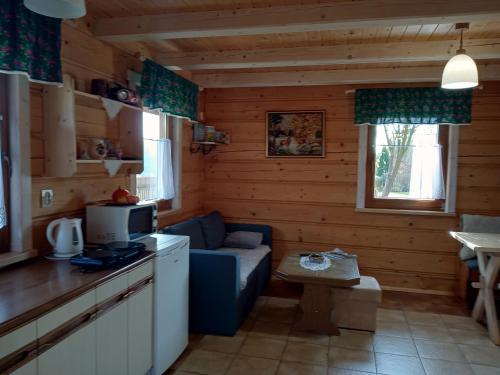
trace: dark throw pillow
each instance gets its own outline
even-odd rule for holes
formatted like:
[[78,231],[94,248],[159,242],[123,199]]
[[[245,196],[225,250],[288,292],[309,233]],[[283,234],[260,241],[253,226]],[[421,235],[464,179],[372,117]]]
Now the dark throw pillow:
[[162,232],[166,234],[179,235],[190,236],[190,249],[206,249],[206,245],[203,234],[201,225],[198,219],[194,218],[168,227],[164,228]]
[[225,231],[225,226],[223,218],[219,211],[214,211],[209,214],[198,219],[201,225],[205,240],[206,244],[206,249],[213,250],[217,249],[223,246],[224,241],[226,232]]

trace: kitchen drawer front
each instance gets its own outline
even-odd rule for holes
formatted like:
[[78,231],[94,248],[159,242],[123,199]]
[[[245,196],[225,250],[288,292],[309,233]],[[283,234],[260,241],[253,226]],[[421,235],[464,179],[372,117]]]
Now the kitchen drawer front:
[[13,371],[10,375],[37,375],[37,359],[35,358],[30,361],[24,365]]
[[95,375],[96,371],[96,326],[95,320],[81,326],[77,330],[42,353],[37,359],[38,375]]
[[60,307],[48,313],[37,320],[38,337],[40,338],[75,317],[95,307],[96,301],[96,292],[94,288],[91,291],[87,292],[81,296],[76,298]]
[[0,338],[0,359],[12,353],[33,342],[37,339],[36,323],[33,321],[1,337]]
[[116,295],[120,294],[121,292],[126,293],[128,286],[128,277],[127,272],[105,283],[100,285],[96,289],[96,303],[99,304]]
[[128,286],[131,286],[142,280],[143,280],[149,277],[153,274],[153,263],[151,260],[146,263],[128,272]]

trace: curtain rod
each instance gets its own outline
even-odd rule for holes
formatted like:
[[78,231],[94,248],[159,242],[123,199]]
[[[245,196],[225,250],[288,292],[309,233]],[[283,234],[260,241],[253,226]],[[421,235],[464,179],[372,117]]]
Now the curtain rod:
[[[357,89],[349,89],[345,91],[345,93],[346,95],[351,94],[355,94],[356,90]],[[483,85],[479,85],[476,87],[472,89],[483,90],[484,88],[484,86]]]

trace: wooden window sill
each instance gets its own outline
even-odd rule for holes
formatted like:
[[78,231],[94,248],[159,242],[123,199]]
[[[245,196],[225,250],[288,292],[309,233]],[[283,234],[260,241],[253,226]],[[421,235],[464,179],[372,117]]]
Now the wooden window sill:
[[394,209],[368,208],[356,208],[355,212],[364,213],[368,213],[391,214],[409,215],[430,216],[436,216],[451,217],[455,217],[457,213],[437,211],[421,210],[416,210]]
[[182,212],[182,210],[181,208],[178,208],[174,209],[170,209],[158,211],[158,218],[163,218],[171,215],[178,214]]
[[39,254],[37,250],[27,250],[29,251],[18,252],[10,251],[5,253],[1,253],[0,256],[0,268],[2,268],[27,259],[35,257]]

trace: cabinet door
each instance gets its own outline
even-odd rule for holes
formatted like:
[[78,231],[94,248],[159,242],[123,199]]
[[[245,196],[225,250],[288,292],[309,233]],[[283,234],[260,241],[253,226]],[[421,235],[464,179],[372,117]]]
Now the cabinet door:
[[152,284],[148,284],[146,287],[131,295],[128,301],[128,325],[129,329],[128,336],[128,375],[144,375],[152,366]]
[[35,358],[18,369],[11,373],[11,375],[37,375],[37,359]]
[[96,320],[96,324],[97,342],[96,346],[97,352],[97,375],[127,375],[127,326],[128,322],[127,317],[127,303],[123,302],[107,311]]
[[38,358],[38,375],[52,375],[56,374],[75,375],[91,375],[96,374],[96,350],[95,346],[96,340],[96,327],[95,320],[78,330],[42,354]]

